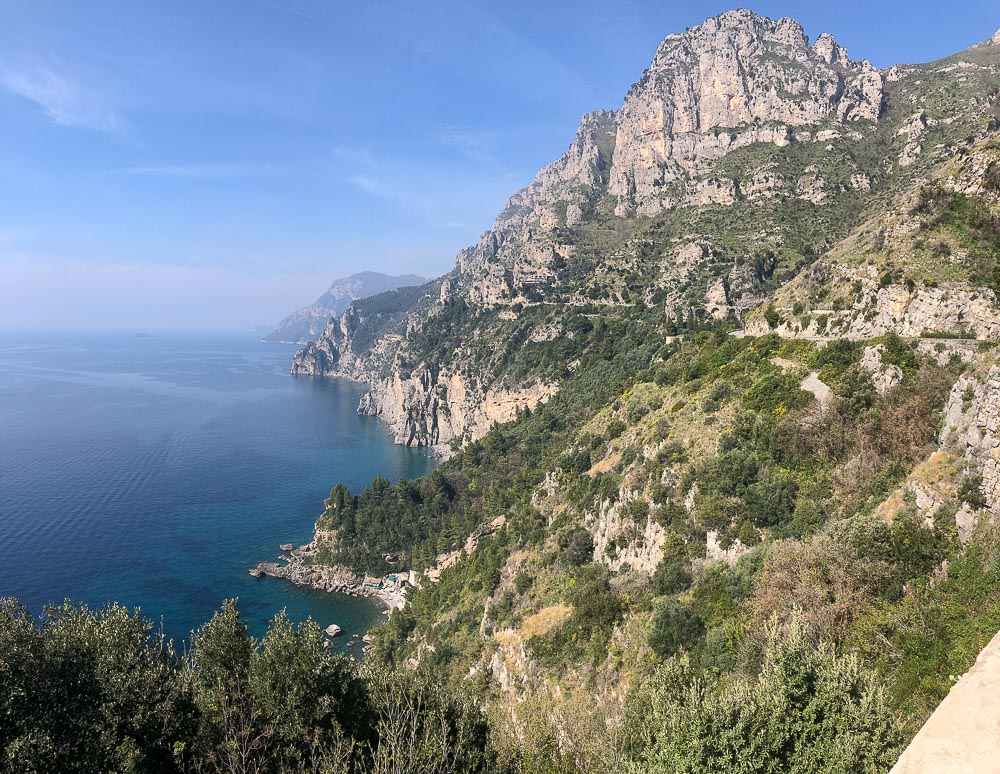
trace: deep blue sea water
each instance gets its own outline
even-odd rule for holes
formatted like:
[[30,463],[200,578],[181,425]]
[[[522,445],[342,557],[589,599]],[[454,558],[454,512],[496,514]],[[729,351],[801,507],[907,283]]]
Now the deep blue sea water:
[[434,465],[426,452],[395,446],[380,422],[356,414],[361,388],[348,382],[288,376],[294,347],[261,343],[248,334],[164,335],[0,335],[0,595],[17,596],[35,612],[45,603],[66,598],[95,605],[111,599],[139,608],[176,639],[187,639],[191,630],[207,620],[225,597],[238,597],[240,610],[255,635],[261,636],[269,619],[283,607],[295,621],[311,616],[323,626],[336,622],[349,633],[365,630],[383,618],[371,601],[299,588],[279,579],[252,579],[247,570],[258,561],[276,559],[281,542],[306,543],[331,485],[343,480],[356,492],[376,475],[416,477]]

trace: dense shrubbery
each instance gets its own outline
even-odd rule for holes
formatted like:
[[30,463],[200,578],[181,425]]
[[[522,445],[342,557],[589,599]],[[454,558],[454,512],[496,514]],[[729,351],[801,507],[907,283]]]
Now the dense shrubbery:
[[[525,638],[527,656],[557,681],[588,673],[612,681],[635,674],[631,713],[618,728],[612,718],[566,717],[542,708],[505,743],[504,763],[528,772],[613,768],[623,755],[635,771],[881,770],[893,757],[901,738],[894,719],[902,708],[922,718],[948,687],[944,676],[967,666],[981,637],[1000,624],[995,594],[998,539],[984,533],[963,553],[955,540],[952,512],[939,514],[930,529],[903,508],[889,524],[871,512],[929,450],[954,370],[917,362],[908,343],[886,338],[884,357],[904,369],[904,383],[880,396],[857,365],[862,352],[854,345],[832,345],[823,353],[799,352],[835,388],[835,399],[821,412],[798,386],[803,370],[780,370],[771,359],[790,354],[776,337],[740,340],[715,331],[701,331],[683,346],[643,342],[637,321],[632,346],[609,359],[590,359],[551,402],[490,433],[418,482],[377,479],[358,496],[337,485],[319,526],[339,533],[321,558],[376,572],[403,562],[420,569],[497,515],[506,523],[374,633],[374,658],[361,668],[325,654],[317,628],[276,619],[263,643],[251,642],[230,604],[195,636],[190,654],[180,658],[127,611],[54,610],[41,628],[8,603],[0,629],[0,678],[15,689],[0,697],[7,770],[135,770],[386,771],[399,760],[401,771],[486,770],[491,752],[480,713],[422,676],[428,671],[449,682],[469,679],[480,696],[490,695],[484,664],[494,655],[492,634],[515,628],[541,606],[560,614]],[[594,562],[594,539],[581,515],[649,481],[645,496],[623,495],[618,507],[623,529],[638,537],[650,517],[665,528],[663,558],[651,578],[624,567],[613,573]],[[708,411],[725,416],[714,454],[699,454],[665,434],[666,422],[700,420]],[[717,529],[722,545],[758,546],[734,564],[703,561],[707,529]],[[558,514],[536,500],[546,470],[561,469]],[[974,508],[983,504],[982,481],[969,475],[957,496]],[[416,657],[421,667],[415,675],[395,671]],[[872,671],[834,648],[857,650]],[[612,452],[612,469],[590,470]],[[949,561],[947,578],[936,577],[943,558]],[[606,421],[579,428],[601,411]],[[509,558],[529,562],[510,573]],[[76,748],[87,765],[68,760]]]
[[715,681],[682,661],[670,660],[633,693],[626,723],[625,746],[630,761],[624,770],[638,772],[689,772],[693,774],[723,772],[827,772],[834,774],[885,771],[894,763],[904,739],[886,690],[877,674],[864,666],[856,655],[838,655],[830,644],[815,645],[813,634],[801,617],[793,614],[784,626],[773,621],[768,627],[760,670],[736,673],[728,681]]
[[[950,190],[937,184],[922,187],[913,211],[925,219],[925,229],[932,232],[938,231],[957,241],[961,249],[961,260],[968,270],[970,281],[1000,293],[1000,215],[986,198]],[[992,180],[997,177],[995,161],[984,180],[984,188],[988,191]],[[949,254],[951,250],[946,243],[942,243]]]
[[13,599],[2,599],[0,611],[0,772],[27,772],[322,772],[326,774],[357,772],[447,772],[492,770],[492,760],[483,717],[472,704],[418,673],[395,672],[328,654],[319,627],[311,621],[294,627],[282,613],[273,620],[262,642],[251,639],[231,600],[194,635],[190,652],[181,657],[138,614],[114,605],[95,610],[68,604],[48,609],[38,623]]
[[675,599],[669,598],[662,601],[655,611],[650,625],[649,643],[655,653],[662,658],[670,657],[683,647],[689,647],[695,643],[704,631],[704,625],[688,606]]

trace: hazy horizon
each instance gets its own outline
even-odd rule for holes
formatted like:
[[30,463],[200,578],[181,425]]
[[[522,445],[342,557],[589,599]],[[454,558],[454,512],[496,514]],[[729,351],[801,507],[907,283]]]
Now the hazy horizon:
[[[7,35],[0,43],[0,198],[0,329],[239,330],[274,322],[314,300],[333,280],[362,270],[438,276],[450,269],[457,251],[479,238],[508,197],[566,149],[583,112],[616,108],[650,61],[661,39],[740,3],[695,1],[680,8],[656,2],[579,3],[569,13],[561,3],[459,3],[454,0],[392,7],[337,7],[315,0],[161,4],[141,7],[119,0],[87,6],[56,0],[6,3],[0,14]],[[828,31],[857,58],[871,58],[877,66],[936,59],[987,38],[1000,26],[1000,8],[985,0],[960,4],[848,2],[822,7],[785,2],[753,3],[761,15],[797,17],[812,40]]]

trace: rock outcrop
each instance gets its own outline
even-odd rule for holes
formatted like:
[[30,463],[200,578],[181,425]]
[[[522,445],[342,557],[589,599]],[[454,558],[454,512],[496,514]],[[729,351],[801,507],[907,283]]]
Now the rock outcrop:
[[266,576],[285,579],[296,585],[309,587],[324,591],[342,593],[357,596],[376,596],[375,590],[365,587],[362,578],[346,567],[321,565],[311,563],[318,553],[318,546],[315,541],[288,552],[286,563],[272,562],[261,562],[249,571],[256,577]]
[[941,444],[954,444],[957,453],[963,457],[970,471],[982,475],[982,489],[988,509],[996,517],[1000,517],[1000,367],[993,365],[983,374],[970,373],[960,377],[951,391],[945,409],[945,423],[941,433]]
[[625,567],[652,576],[663,556],[663,550],[666,538],[666,530],[648,513],[638,522],[628,515],[628,503],[636,501],[644,502],[641,493],[625,491],[626,498],[614,503],[601,502],[594,512],[587,514],[586,525],[593,536],[595,548],[594,560],[603,564],[613,571],[618,571]]
[[878,393],[883,394],[893,387],[901,383],[903,379],[903,371],[899,366],[889,363],[885,363],[883,359],[886,349],[882,343],[877,345],[865,347],[860,365],[871,374],[873,383]]
[[392,429],[396,443],[409,445],[443,447],[455,440],[478,438],[495,425],[512,421],[520,411],[546,401],[557,389],[556,385],[537,382],[518,389],[482,389],[480,385],[457,372],[436,372],[429,368],[422,368],[419,372],[405,379],[396,373],[386,380],[377,382],[363,398],[359,407],[360,414],[380,417]]
[[732,10],[684,33],[668,36],[660,46],[649,69],[629,93],[617,117],[617,135],[608,191],[618,199],[617,213],[624,215],[633,210],[645,216],[679,204],[670,182],[683,181],[710,170],[710,165],[736,148],[763,142],[782,146],[794,141],[794,128],[833,122],[877,121],[882,110],[883,84],[881,75],[869,62],[853,62],[831,36],[823,34],[810,49],[803,29],[794,19],[769,20],[746,10]]
[[839,268],[845,283],[853,283],[859,290],[851,308],[845,310],[811,309],[796,317],[784,308],[782,319],[773,329],[761,314],[748,319],[745,331],[750,335],[763,335],[773,331],[786,338],[845,338],[857,340],[870,339],[893,332],[905,337],[950,338],[992,340],[1000,339],[1000,311],[995,294],[990,290],[957,283],[944,287],[924,287],[909,289],[901,285],[879,286],[874,270]]

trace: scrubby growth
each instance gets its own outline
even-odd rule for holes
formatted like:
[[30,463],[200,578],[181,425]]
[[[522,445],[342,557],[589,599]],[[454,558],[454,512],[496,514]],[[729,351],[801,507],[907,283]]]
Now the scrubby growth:
[[189,652],[181,655],[140,615],[114,604],[94,610],[68,603],[46,609],[40,621],[33,620],[26,609],[10,598],[0,600],[0,772],[35,772],[320,772],[327,774],[358,772],[443,772],[489,771],[494,769],[484,718],[469,700],[446,689],[423,673],[391,671],[331,655],[323,646],[323,636],[314,622],[293,626],[282,612],[274,619],[261,642],[250,637],[232,600],[194,634]]
[[[961,368],[918,355],[915,344],[893,336],[866,342],[834,342],[824,347],[767,337],[737,339],[721,328],[700,330],[682,342],[641,341],[610,358],[591,358],[548,404],[489,434],[440,467],[435,477],[452,487],[438,520],[413,519],[433,542],[445,522],[486,501],[484,489],[504,505],[470,519],[467,529],[499,514],[504,520],[475,550],[415,594],[408,608],[375,633],[376,655],[387,664],[420,664],[487,697],[492,737],[504,763],[522,771],[635,770],[883,770],[951,685],[947,676],[966,669],[983,638],[1000,625],[1000,603],[982,597],[989,579],[1000,571],[998,534],[986,527],[960,545],[953,517],[960,503],[983,507],[980,480],[957,475],[952,510],[940,509],[929,527],[904,498],[893,513],[878,510],[937,444],[940,410]],[[902,375],[901,383],[879,394],[861,363],[866,347],[877,346]],[[811,370],[831,389],[823,404],[801,384]],[[657,540],[658,562],[635,569],[648,539]],[[948,647],[920,649],[920,627],[929,627]],[[705,544],[713,539],[716,551],[737,552],[726,562],[712,557]],[[796,720],[775,728],[767,718],[782,712]],[[355,523],[367,519],[362,497],[356,500]],[[447,544],[459,546],[466,535],[460,531]],[[576,701],[591,696],[589,710]],[[744,741],[760,737],[760,749]]]
[[877,675],[854,654],[840,655],[827,642],[816,646],[803,617],[793,614],[786,624],[769,623],[760,660],[754,669],[734,672],[727,682],[708,679],[686,662],[674,659],[661,667],[631,696],[626,723],[627,771],[696,773],[785,771],[838,773],[884,771],[891,767],[903,738],[898,718]]

